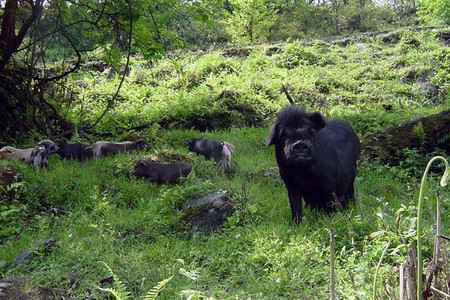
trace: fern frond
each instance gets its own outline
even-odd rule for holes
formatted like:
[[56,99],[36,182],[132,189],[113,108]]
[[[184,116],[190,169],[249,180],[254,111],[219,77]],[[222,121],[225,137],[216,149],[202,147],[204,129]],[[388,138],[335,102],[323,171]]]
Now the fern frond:
[[113,271],[105,262],[101,261],[105,266],[112,276],[113,275],[115,288],[102,288],[98,287],[99,290],[109,292],[117,299],[115,300],[130,300],[130,293],[127,289],[125,285]]
[[143,300],[155,300],[161,291],[165,286],[173,277],[173,276],[170,277],[161,281],[148,292],[142,299]]
[[108,292],[114,296],[116,300],[130,300],[130,292],[118,289],[112,288],[103,288],[97,287],[100,291],[107,292]]

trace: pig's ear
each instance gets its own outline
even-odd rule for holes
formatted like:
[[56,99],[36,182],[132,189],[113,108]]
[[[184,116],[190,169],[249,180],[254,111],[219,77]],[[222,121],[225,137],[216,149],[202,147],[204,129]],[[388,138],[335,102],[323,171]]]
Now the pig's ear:
[[147,167],[147,164],[145,160],[141,160],[139,163],[141,167]]
[[275,122],[270,126],[268,138],[267,142],[267,146],[269,146],[275,144],[277,140],[277,132],[278,122]]
[[316,130],[318,130],[326,126],[327,122],[326,118],[320,113],[319,112],[315,112],[311,114],[309,118],[312,122],[313,124],[313,128]]

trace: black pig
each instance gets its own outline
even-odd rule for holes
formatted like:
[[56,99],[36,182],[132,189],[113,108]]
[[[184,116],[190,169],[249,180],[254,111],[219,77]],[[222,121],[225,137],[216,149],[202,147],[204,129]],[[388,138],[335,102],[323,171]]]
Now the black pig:
[[176,183],[179,179],[187,176],[191,172],[192,166],[189,164],[179,162],[166,164],[162,163],[155,162],[150,158],[143,158],[138,161],[131,172],[131,174],[138,177],[142,177],[146,178],[148,182],[155,182],[159,184],[166,183]]
[[89,145],[84,145],[80,143],[69,144],[61,140],[57,140],[56,143],[59,148],[57,152],[58,155],[63,158],[68,159],[74,159],[78,161],[83,161],[85,157],[84,152],[85,148]]
[[275,145],[275,151],[281,177],[287,187],[293,222],[297,223],[301,218],[302,212],[302,197],[305,201],[306,205],[313,209],[319,209],[329,213],[335,210],[334,204],[344,208],[354,196],[354,182],[356,171],[356,162],[360,152],[360,142],[352,127],[345,120],[332,120],[328,121],[318,112],[308,113],[300,106],[295,104],[285,108],[279,113],[277,121],[269,128],[268,145]]
[[234,145],[221,141],[209,139],[190,139],[188,150],[202,155],[207,159],[213,158],[216,163],[220,165],[222,173],[225,171],[225,168],[229,168],[231,163],[231,155],[235,149]]

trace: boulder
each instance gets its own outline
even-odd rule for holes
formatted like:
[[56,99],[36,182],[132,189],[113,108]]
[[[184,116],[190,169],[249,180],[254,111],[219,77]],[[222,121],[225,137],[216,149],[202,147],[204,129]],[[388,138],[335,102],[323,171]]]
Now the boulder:
[[186,201],[182,206],[182,207],[185,212],[180,221],[190,227],[189,236],[191,236],[195,233],[202,235],[208,235],[212,232],[217,230],[228,220],[226,219],[235,212],[236,208],[235,204],[230,200],[231,192],[222,190],[217,190],[217,191],[210,193],[203,197],[196,199]]

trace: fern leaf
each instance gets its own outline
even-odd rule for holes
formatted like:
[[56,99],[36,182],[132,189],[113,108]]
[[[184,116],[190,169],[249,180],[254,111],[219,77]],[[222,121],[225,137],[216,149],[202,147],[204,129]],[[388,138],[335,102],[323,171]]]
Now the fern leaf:
[[130,292],[121,290],[120,289],[110,288],[103,288],[97,287],[100,291],[107,292],[108,292],[114,296],[116,300],[130,300]]
[[148,292],[142,299],[143,300],[155,300],[161,291],[165,286],[173,277],[173,276],[170,277],[161,281]]
[[109,292],[117,299],[115,300],[130,300],[130,292],[128,291],[127,290],[125,285],[113,271],[105,262],[101,261],[105,266],[113,277],[114,278],[114,282],[115,288],[102,288],[98,287],[99,290]]

